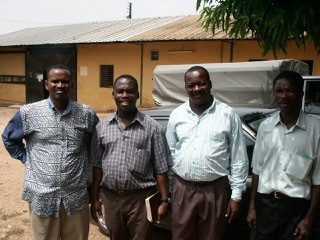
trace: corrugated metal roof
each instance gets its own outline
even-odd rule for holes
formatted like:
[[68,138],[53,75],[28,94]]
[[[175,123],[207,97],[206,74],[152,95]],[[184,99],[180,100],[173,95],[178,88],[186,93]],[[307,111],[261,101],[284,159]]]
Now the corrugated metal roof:
[[212,32],[208,31],[208,32],[201,26],[201,22],[199,20],[200,15],[192,15],[179,19],[167,24],[137,35],[130,38],[130,41],[158,41],[165,40],[163,41],[174,40],[197,40],[216,39],[216,35],[214,38]]
[[230,39],[227,35],[221,31],[216,33],[214,37],[210,31],[206,32],[199,21],[199,15],[191,16],[162,17],[156,18],[132,19],[113,21],[75,24],[32,28],[26,29],[11,33],[0,35],[0,46],[20,46],[35,45],[58,44],[92,43],[115,42],[157,41],[182,40],[195,40],[218,39]]

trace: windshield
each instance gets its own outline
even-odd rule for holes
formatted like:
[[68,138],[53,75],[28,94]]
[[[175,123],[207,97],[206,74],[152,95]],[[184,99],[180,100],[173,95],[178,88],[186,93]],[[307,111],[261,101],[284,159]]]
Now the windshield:
[[254,112],[249,114],[243,115],[241,118],[243,122],[247,124],[250,128],[256,132],[257,132],[260,125],[263,120],[264,122],[264,120],[277,112],[275,109],[274,111],[267,113],[258,112]]

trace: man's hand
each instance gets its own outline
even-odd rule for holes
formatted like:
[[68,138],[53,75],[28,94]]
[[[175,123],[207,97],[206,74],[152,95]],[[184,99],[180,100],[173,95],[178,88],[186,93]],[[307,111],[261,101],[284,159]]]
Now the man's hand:
[[247,217],[247,221],[250,228],[252,229],[256,228],[256,213],[255,209],[249,209],[249,211]]
[[157,224],[159,224],[161,220],[165,218],[167,216],[169,208],[169,203],[163,203],[165,202],[161,203],[158,209],[157,222]]
[[311,230],[311,225],[312,225],[310,221],[305,218],[297,225],[297,226],[295,230],[294,235],[295,236],[297,240],[300,240],[307,239],[310,234]]
[[91,215],[92,219],[96,222],[98,222],[98,220],[97,213],[98,215],[102,215],[102,213],[101,208],[102,204],[100,200],[96,200],[97,201],[93,201],[91,204],[91,209],[90,207]]
[[241,207],[241,203],[236,201],[232,199],[230,199],[225,217],[229,218],[228,222],[230,223],[234,221],[237,217]]

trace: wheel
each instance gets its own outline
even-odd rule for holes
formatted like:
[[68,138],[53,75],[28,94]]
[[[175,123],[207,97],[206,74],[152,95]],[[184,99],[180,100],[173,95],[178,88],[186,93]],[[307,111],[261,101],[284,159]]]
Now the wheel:
[[98,220],[97,224],[100,230],[104,235],[109,236],[109,231],[105,223],[105,218],[104,213],[105,213],[104,209],[104,205],[102,203],[102,210],[101,208],[102,213],[101,215],[97,213]]
[[105,223],[105,211],[104,206],[101,199],[102,190],[101,188],[99,193],[100,197],[100,202],[102,203],[101,208],[101,210],[102,214],[98,214],[97,212],[97,216],[98,220],[97,224],[101,232],[105,235],[109,237],[110,234],[108,229]]

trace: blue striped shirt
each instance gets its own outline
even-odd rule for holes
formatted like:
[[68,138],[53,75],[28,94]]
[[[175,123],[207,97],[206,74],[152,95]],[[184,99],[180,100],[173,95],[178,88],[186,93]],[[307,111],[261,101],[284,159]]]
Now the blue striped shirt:
[[192,111],[189,105],[189,101],[181,105],[172,112],[170,116],[166,134],[174,164],[172,169],[177,175],[186,180],[191,181],[212,181],[222,176],[229,176],[230,183],[232,190],[232,198],[241,199],[241,194],[246,188],[245,184],[248,173],[248,160],[246,151],[246,147],[239,116],[235,113],[231,107],[215,99],[212,105],[204,112],[199,116]]
[[[13,158],[19,159],[24,163],[26,168],[23,188],[22,199],[32,204],[32,207],[36,214],[43,217],[49,217],[58,216],[61,202],[63,203],[68,215],[70,215],[84,207],[88,200],[89,169],[90,165],[89,158],[89,147],[92,132],[98,120],[97,116],[92,109],[85,105],[70,101],[65,112],[61,114],[56,110],[50,99],[46,99],[41,101],[23,106],[10,121],[4,131],[2,137],[6,148]],[[22,142],[24,138],[26,145]]]

